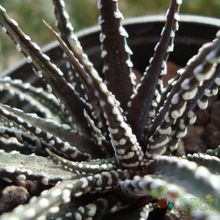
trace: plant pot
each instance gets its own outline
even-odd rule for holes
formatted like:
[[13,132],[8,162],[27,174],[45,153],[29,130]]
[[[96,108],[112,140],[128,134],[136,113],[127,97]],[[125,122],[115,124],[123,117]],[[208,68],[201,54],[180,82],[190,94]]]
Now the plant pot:
[[[212,18],[198,16],[182,15],[180,18],[180,28],[176,35],[174,52],[170,56],[171,61],[181,66],[185,65],[189,58],[195,54],[200,46],[204,43],[212,40],[220,26],[220,20]],[[135,68],[143,72],[147,63],[152,55],[154,46],[159,40],[161,30],[165,21],[165,16],[146,16],[144,17],[140,17],[128,19],[123,23],[129,35],[128,43],[133,52],[132,59]],[[78,32],[79,39],[85,51],[99,72],[101,72],[102,62],[100,54],[99,32],[100,28],[96,26],[94,27],[88,28]],[[31,65],[24,60],[18,63],[18,64],[4,72],[3,76],[9,75],[13,78],[21,78],[22,80],[32,82],[36,84],[39,83],[32,70]],[[43,49],[57,65],[63,69],[62,54],[60,48],[56,42],[52,42]]]

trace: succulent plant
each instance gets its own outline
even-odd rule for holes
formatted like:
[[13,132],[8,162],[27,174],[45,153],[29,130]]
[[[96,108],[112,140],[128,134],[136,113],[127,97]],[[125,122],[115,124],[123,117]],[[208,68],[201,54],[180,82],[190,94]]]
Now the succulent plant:
[[[16,22],[8,16],[4,8],[0,5],[0,24],[3,30],[14,42],[18,51],[22,52],[33,67],[41,82],[40,86],[7,77],[1,77],[0,82],[1,93],[5,96],[5,102],[0,105],[0,135],[0,171],[1,193],[0,204],[1,220],[36,219],[99,219],[112,215],[119,218],[138,219],[142,220],[155,215],[175,219],[191,218],[200,219],[219,219],[220,215],[220,152],[219,148],[191,155],[178,156],[177,151],[180,141],[187,134],[187,126],[194,123],[196,119],[196,108],[206,109],[208,105],[207,96],[215,96],[220,82],[220,32],[216,33],[216,38],[199,49],[198,54],[191,58],[185,66],[177,71],[176,75],[166,87],[163,81],[166,70],[169,54],[173,50],[175,33],[178,29],[179,8],[182,0],[171,0],[165,25],[161,33],[161,38],[155,47],[153,56],[142,76],[134,69],[130,57],[132,53],[127,44],[127,33],[121,22],[123,17],[118,8],[117,0],[99,0],[97,5],[100,12],[99,22],[101,26],[100,40],[101,44],[101,56],[104,62],[102,73],[98,73],[83,50],[70,24],[63,0],[53,0],[59,34],[45,22],[47,27],[58,41],[63,51],[63,56],[59,59],[66,64],[66,71],[62,71],[18,26]],[[13,107],[15,100],[21,109]],[[199,210],[198,205],[204,208]]]

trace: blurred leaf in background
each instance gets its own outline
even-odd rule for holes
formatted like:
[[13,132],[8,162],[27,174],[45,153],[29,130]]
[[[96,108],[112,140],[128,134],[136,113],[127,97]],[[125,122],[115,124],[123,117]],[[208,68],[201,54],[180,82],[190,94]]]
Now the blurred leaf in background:
[[[42,18],[52,25],[55,25],[52,4],[51,5],[52,0],[0,0],[0,4],[5,7],[10,15],[15,18],[24,31],[30,35],[32,39],[42,46],[52,40],[53,40],[46,27],[42,24]],[[76,30],[93,25],[97,23],[98,12],[96,5],[98,0],[65,0],[65,2],[73,24]],[[119,2],[121,11],[122,11],[125,17],[136,16],[143,16],[141,15],[165,13],[170,0],[120,0]],[[181,13],[193,14],[197,14],[216,17],[220,17],[220,0],[183,0],[183,4],[181,9]],[[16,61],[22,57],[14,48],[13,44],[2,33],[0,36],[0,71],[13,65]]]
[[[50,41],[50,36],[44,28],[42,22],[43,18],[48,21],[53,21],[54,17],[53,16],[53,12],[51,9],[51,2],[47,0],[0,0],[0,4],[7,9],[7,11],[18,23],[26,33],[30,34],[31,38],[35,41],[42,45],[46,42]],[[7,36],[0,34],[0,71],[8,67],[9,67],[19,59],[21,59],[23,56],[16,51],[13,43],[9,40]]]

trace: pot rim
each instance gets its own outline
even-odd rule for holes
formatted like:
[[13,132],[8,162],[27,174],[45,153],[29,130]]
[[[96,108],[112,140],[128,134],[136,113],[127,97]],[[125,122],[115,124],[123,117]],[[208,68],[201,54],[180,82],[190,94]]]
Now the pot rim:
[[[207,16],[194,15],[186,14],[180,14],[180,17],[179,22],[182,23],[187,23],[200,25],[199,24],[209,25],[217,28],[218,26],[220,29],[220,19],[218,18],[211,17]],[[166,17],[164,16],[166,15],[148,15],[144,16],[140,16],[127,18],[122,22],[125,27],[133,24],[150,23],[160,23],[165,22]],[[98,25],[94,25],[94,26],[83,28],[83,29],[76,32],[77,37],[80,38],[87,35],[96,33],[100,31],[100,26]],[[23,58],[19,61],[12,65],[14,66],[8,68],[2,72],[1,77],[7,76],[9,73],[13,72],[17,69],[21,68],[23,65],[27,64],[26,58]],[[45,52],[49,51],[55,48],[59,45],[57,41],[53,41],[47,44],[42,47],[42,51]]]

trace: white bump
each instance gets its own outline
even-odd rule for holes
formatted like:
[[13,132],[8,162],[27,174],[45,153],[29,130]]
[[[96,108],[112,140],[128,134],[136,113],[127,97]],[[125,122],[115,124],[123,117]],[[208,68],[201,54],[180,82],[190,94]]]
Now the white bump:
[[188,78],[184,80],[181,84],[181,88],[185,90],[189,90],[190,88],[190,84],[189,86],[190,80]]
[[179,94],[175,93],[177,94],[174,94],[171,100],[172,105],[173,104],[177,104],[179,100]]
[[98,0],[97,3],[97,8],[100,10],[102,7],[101,0]]
[[218,78],[215,78],[215,84],[219,86],[220,86],[220,77],[216,77]]
[[35,132],[36,134],[40,134],[42,131],[40,128],[36,127]]
[[205,100],[197,100],[198,107],[201,109],[206,109],[208,106],[208,100],[207,99]]
[[16,44],[16,50],[19,52],[21,52],[21,48],[19,44]]
[[1,28],[1,29],[3,33],[7,33],[7,32],[6,28],[2,27]]
[[[33,219],[35,217],[36,211],[34,208],[29,208],[27,209],[26,209],[24,213],[26,218],[30,218]],[[10,217],[9,219],[11,219]]]
[[49,206],[49,202],[47,198],[41,198],[39,201],[39,205],[41,208],[45,208]]
[[178,109],[171,111],[171,117],[174,119],[179,118],[181,115],[182,117],[182,115],[184,112],[186,108],[186,102],[184,102],[183,106],[179,109]]
[[52,197],[57,197],[61,195],[62,193],[61,189],[58,188],[56,189],[52,192]]
[[158,132],[161,134],[165,134],[170,135],[172,132],[172,130],[170,126],[168,127],[163,129],[160,127],[159,126]]
[[51,213],[55,213],[59,212],[59,207],[57,206],[50,208],[49,211]]
[[26,180],[26,176],[23,174],[21,174],[16,177],[17,181],[22,181]]
[[196,86],[194,89],[184,92],[182,96],[184,100],[190,100],[194,98],[196,96],[198,89]]
[[122,13],[118,10],[114,12],[114,17],[117,19],[123,19],[123,17]]
[[125,30],[123,26],[120,26],[119,31],[121,36],[128,38],[128,34],[126,30]]

